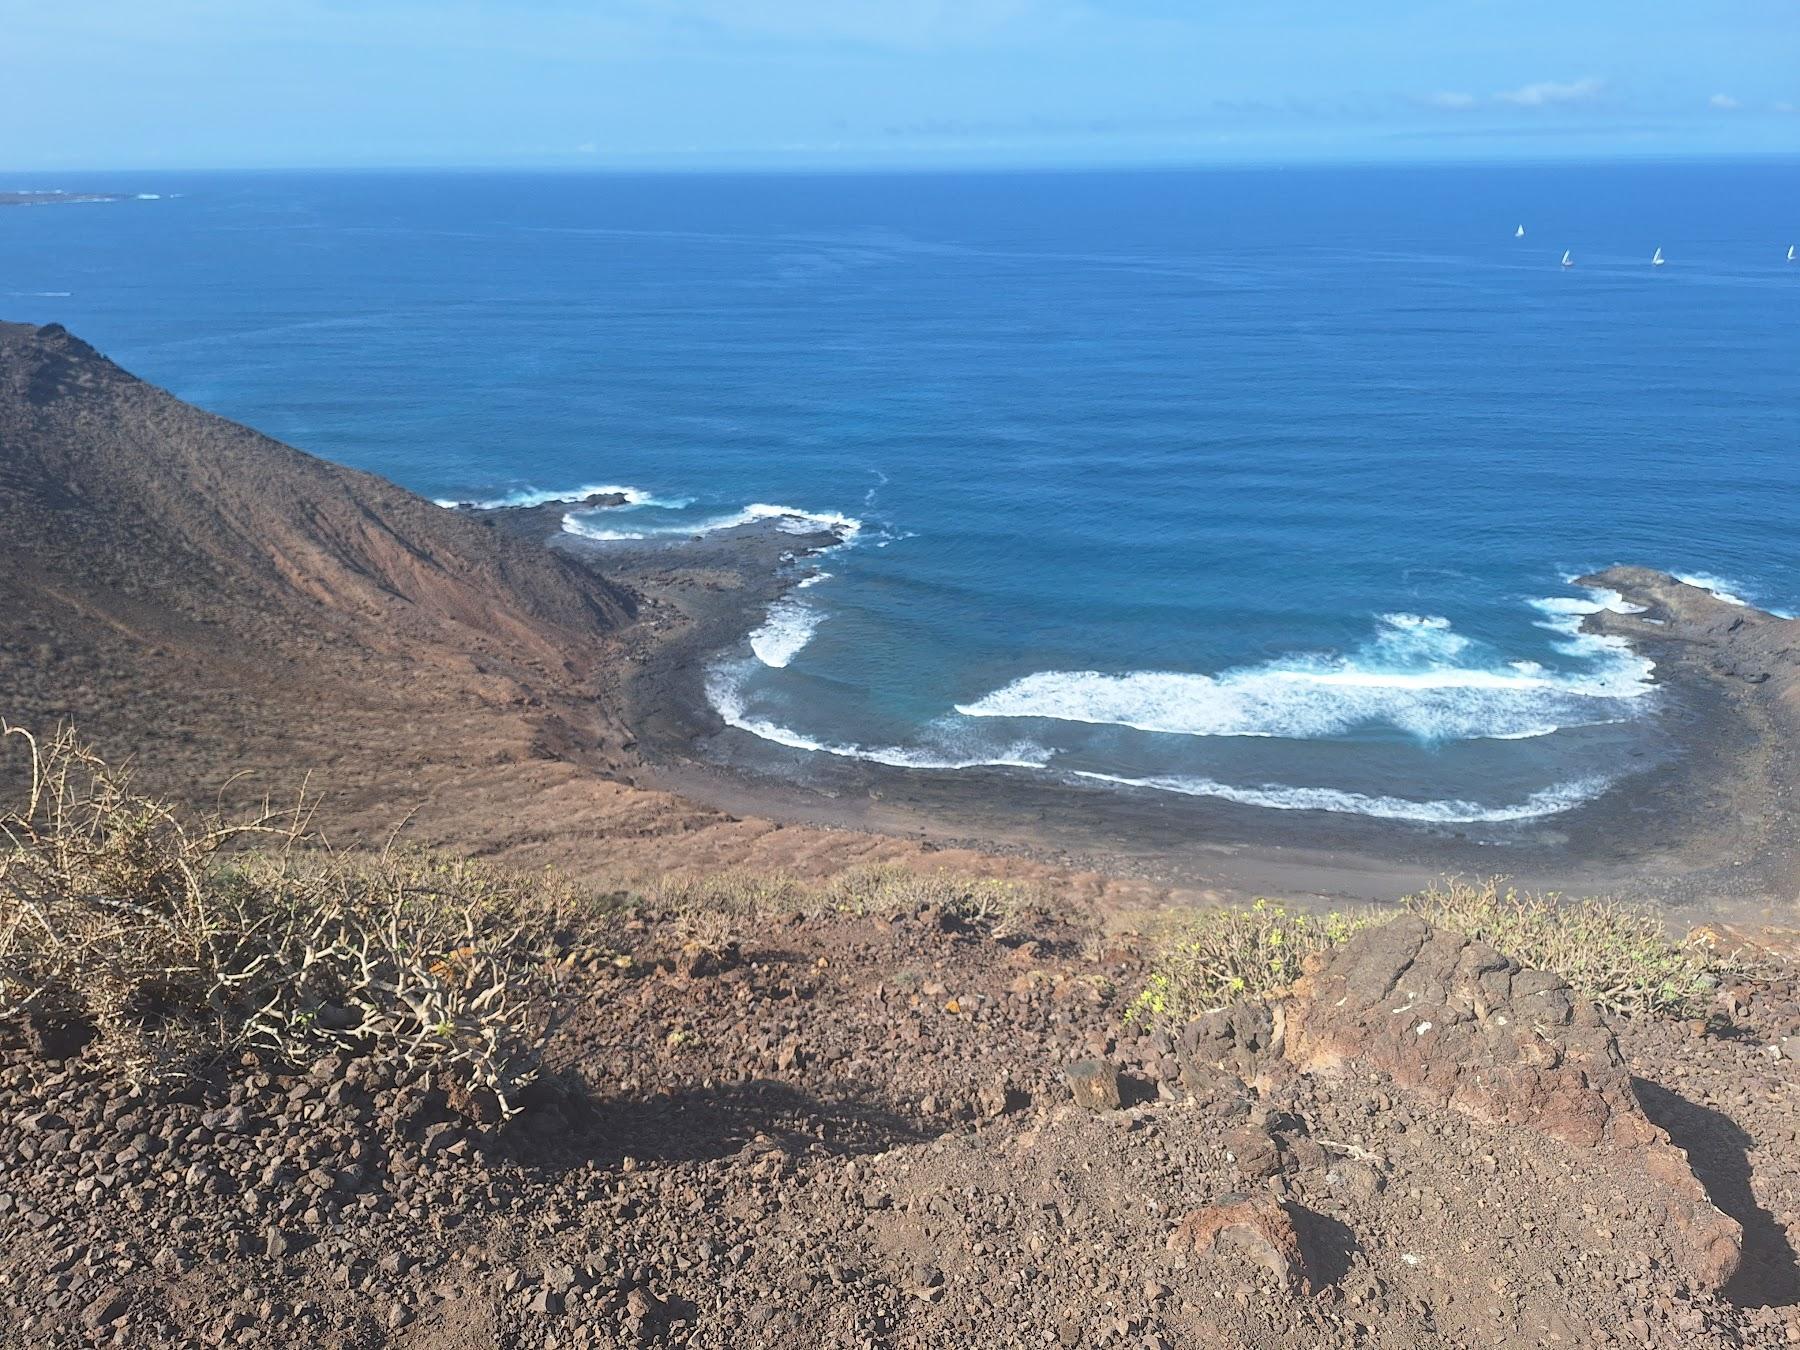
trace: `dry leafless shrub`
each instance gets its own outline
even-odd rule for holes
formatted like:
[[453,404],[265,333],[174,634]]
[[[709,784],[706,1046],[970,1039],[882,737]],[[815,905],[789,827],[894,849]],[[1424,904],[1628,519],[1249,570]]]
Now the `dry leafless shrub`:
[[394,1054],[493,1093],[503,1111],[513,1110],[518,1090],[532,1078],[553,1017],[555,963],[543,946],[549,925],[521,888],[476,866],[390,852],[370,860],[348,860],[305,849],[305,807],[237,822],[189,818],[142,795],[65,730],[42,743],[20,729],[0,724],[4,737],[22,740],[30,760],[30,787],[18,808],[0,815],[0,1025],[34,1021],[91,1029],[97,1051],[127,1073],[150,1078],[178,1077],[227,1051],[256,1047],[297,1062],[334,1049]]

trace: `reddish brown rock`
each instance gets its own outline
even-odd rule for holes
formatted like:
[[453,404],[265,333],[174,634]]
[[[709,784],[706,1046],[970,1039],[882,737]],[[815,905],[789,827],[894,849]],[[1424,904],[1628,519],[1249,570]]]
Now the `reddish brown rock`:
[[1229,1258],[1235,1256],[1267,1269],[1283,1286],[1310,1280],[1298,1234],[1287,1206],[1269,1196],[1226,1195],[1213,1204],[1187,1214],[1173,1229],[1166,1244],[1171,1253]]
[[1643,1113],[1611,1031],[1597,1010],[1552,973],[1526,969],[1488,945],[1407,917],[1370,929],[1313,961],[1286,1004],[1280,1053],[1306,1073],[1379,1070],[1404,1088],[1488,1122],[1533,1129],[1576,1146],[1612,1151],[1640,1166],[1666,1216],[1675,1253],[1698,1288],[1717,1289],[1731,1279],[1741,1261],[1742,1229],[1714,1206],[1689,1166],[1686,1155]]

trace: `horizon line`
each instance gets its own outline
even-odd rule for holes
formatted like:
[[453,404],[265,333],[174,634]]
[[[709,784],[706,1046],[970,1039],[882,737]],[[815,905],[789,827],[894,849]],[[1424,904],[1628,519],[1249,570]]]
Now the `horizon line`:
[[1455,155],[1214,157],[1189,159],[1147,159],[1116,162],[1077,159],[1040,161],[1012,159],[976,162],[791,160],[750,162],[661,160],[635,163],[612,160],[580,160],[342,163],[258,164],[0,168],[0,175],[181,175],[327,173],[548,173],[602,176],[690,176],[708,174],[756,176],[809,175],[1126,173],[1339,168],[1518,168],[1621,164],[1700,164],[1722,162],[1800,162],[1800,148],[1789,150],[1586,151],[1564,155],[1487,154]]

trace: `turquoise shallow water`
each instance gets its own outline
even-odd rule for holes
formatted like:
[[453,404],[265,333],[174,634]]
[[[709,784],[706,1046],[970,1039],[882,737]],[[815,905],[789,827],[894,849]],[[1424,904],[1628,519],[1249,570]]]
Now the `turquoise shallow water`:
[[1655,735],[1658,693],[1643,661],[1571,631],[1594,597],[1568,584],[1576,572],[1630,560],[1702,577],[1756,603],[1799,607],[1800,316],[1800,177],[1789,164],[1742,164],[953,176],[258,175],[50,181],[17,186],[124,187],[155,199],[0,212],[0,315],[64,323],[146,378],[288,441],[446,499],[491,499],[581,487],[630,486],[638,503],[571,522],[590,531],[644,535],[727,527],[759,504],[825,515],[855,534],[712,677],[714,702],[745,733],[805,754],[853,754],[926,767],[1005,761],[1057,775],[1250,802],[1442,821],[1538,817],[1604,789]]

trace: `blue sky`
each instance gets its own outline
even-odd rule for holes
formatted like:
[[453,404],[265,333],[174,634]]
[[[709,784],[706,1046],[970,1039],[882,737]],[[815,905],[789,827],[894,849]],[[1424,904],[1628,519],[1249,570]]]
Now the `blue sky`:
[[263,0],[0,0],[0,71],[7,111],[0,123],[0,170],[419,165],[534,165],[647,168],[1145,164],[1232,161],[1528,158],[1800,152],[1800,0],[1259,0]]

